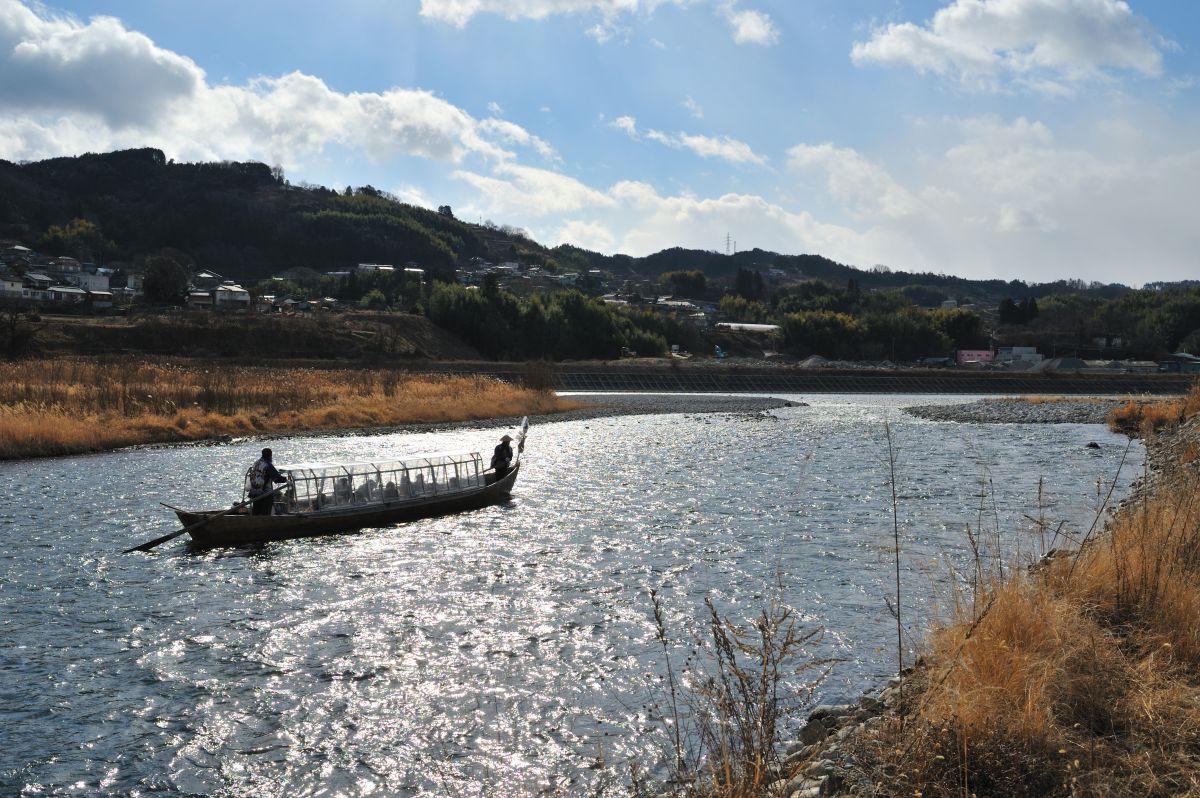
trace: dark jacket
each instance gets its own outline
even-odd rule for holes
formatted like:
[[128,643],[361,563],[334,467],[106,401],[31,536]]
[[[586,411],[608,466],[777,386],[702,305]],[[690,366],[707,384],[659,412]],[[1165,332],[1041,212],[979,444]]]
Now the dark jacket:
[[281,475],[269,460],[261,458],[253,465],[250,495],[260,495],[271,491],[273,484],[287,483],[287,479]]
[[503,441],[495,447],[490,466],[498,471],[506,471],[511,465],[513,458],[513,451],[509,441]]

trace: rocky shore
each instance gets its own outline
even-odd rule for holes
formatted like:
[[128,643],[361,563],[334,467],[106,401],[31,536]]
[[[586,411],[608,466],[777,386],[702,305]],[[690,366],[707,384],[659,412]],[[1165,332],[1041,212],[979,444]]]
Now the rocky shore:
[[1082,397],[1078,398],[1033,401],[1017,398],[988,398],[966,403],[923,405],[906,408],[906,412],[917,417],[935,421],[966,423],[992,423],[1049,424],[1063,423],[1104,424],[1110,411],[1125,404],[1129,400],[1104,397]]

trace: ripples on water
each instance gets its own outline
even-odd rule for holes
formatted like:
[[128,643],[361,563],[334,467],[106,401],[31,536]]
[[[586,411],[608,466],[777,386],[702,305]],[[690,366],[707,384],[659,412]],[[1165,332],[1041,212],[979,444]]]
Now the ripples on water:
[[[889,591],[891,521],[883,422],[889,419],[896,441],[909,627],[919,632],[951,562],[965,562],[965,526],[1000,531],[1011,558],[1038,548],[1029,533],[1042,477],[1044,517],[1078,531],[1089,526],[1125,452],[1125,440],[1092,425],[998,426],[939,424],[909,418],[898,409],[931,397],[791,397],[813,403],[759,417],[728,415],[641,416],[535,426],[513,502],[472,513],[361,534],[197,553],[176,540],[150,556],[116,553],[170,529],[171,516],[158,500],[189,507],[227,505],[262,442],[144,451],[1,465],[0,523],[6,534],[0,565],[0,795],[164,794],[213,796],[622,794],[632,761],[652,765],[663,749],[653,708],[663,667],[648,591],[661,591],[672,635],[683,641],[703,617],[706,595],[734,619],[754,616],[781,582],[785,601],[827,632],[818,654],[842,658],[820,694],[830,700],[857,695],[894,671],[894,627],[883,598]],[[498,432],[457,432],[276,441],[280,461],[360,460],[439,449],[489,447]],[[1135,444],[1121,473],[1117,496],[1140,469],[1142,450]]]

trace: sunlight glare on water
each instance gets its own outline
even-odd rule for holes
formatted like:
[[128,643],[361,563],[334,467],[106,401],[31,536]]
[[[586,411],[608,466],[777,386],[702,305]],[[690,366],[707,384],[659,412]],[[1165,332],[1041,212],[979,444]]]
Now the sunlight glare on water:
[[[1086,531],[1126,451],[1125,440],[1093,425],[953,425],[916,420],[899,409],[931,397],[790,397],[812,405],[756,414],[634,416],[534,425],[513,501],[472,513],[343,536],[197,553],[178,540],[149,555],[121,555],[120,549],[169,531],[174,517],[158,501],[191,508],[227,506],[238,498],[240,476],[263,442],[157,449],[0,465],[7,486],[0,512],[8,543],[1,557],[0,795],[176,794],[214,796],[623,794],[632,761],[653,770],[665,750],[653,707],[664,670],[648,591],[659,590],[680,660],[704,617],[706,596],[735,620],[755,615],[781,584],[784,601],[826,632],[817,654],[842,659],[819,692],[828,701],[852,697],[895,672],[894,627],[883,597],[891,590],[891,512],[884,420],[895,433],[908,628],[919,634],[952,564],[966,562],[966,527],[999,532],[1010,563],[1039,549],[1028,515]],[[363,461],[436,450],[489,449],[500,429],[437,432],[274,440],[278,461]],[[1141,468],[1141,446],[1133,446],[1120,473],[1118,497]]]

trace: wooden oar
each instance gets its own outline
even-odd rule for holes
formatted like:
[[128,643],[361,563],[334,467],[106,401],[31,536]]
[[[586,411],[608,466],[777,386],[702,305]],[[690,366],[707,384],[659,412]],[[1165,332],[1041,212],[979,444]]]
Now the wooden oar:
[[215,518],[230,514],[255,502],[271,496],[287,487],[286,483],[280,485],[269,492],[245,501],[233,506],[229,510],[205,516],[203,519],[178,530],[125,550],[121,553],[130,553],[136,551],[149,551],[159,545],[202,526],[208,523]]

